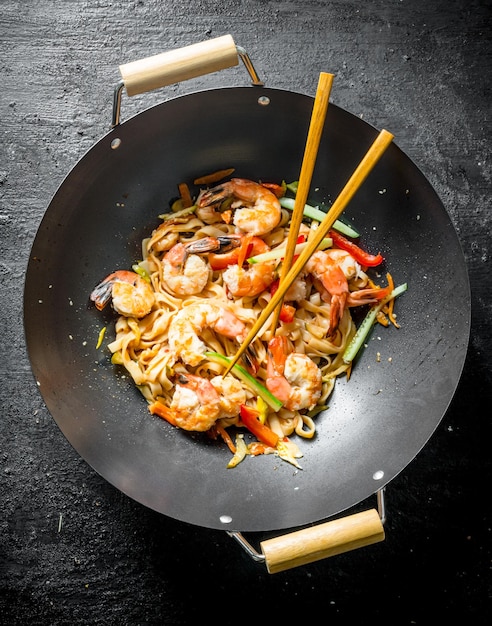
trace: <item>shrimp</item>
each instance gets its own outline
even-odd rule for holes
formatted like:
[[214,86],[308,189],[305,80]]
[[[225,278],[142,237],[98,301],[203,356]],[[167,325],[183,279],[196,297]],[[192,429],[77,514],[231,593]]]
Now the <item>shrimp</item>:
[[275,264],[266,262],[253,265],[246,269],[236,265],[231,265],[222,275],[223,280],[229,292],[233,297],[256,296],[260,294],[272,284],[276,276],[275,268]]
[[321,395],[322,387],[322,377],[320,369],[307,355],[290,351],[290,343],[286,336],[277,336],[270,340],[268,348],[267,374],[266,385],[270,392],[283,402],[285,408],[292,411],[313,408],[317,403]]
[[243,322],[236,317],[233,313],[215,304],[203,302],[199,302],[182,308],[171,321],[168,332],[169,348],[174,352],[188,365],[195,366],[202,361],[207,348],[204,342],[200,339],[199,334],[207,328],[211,328],[218,333],[229,338],[236,338],[240,341],[246,337],[246,328]]
[[239,415],[241,405],[246,403],[246,393],[240,381],[231,375],[225,377],[218,375],[209,380],[219,395],[219,399],[220,409],[219,418],[233,417]]
[[[230,207],[234,212],[232,220],[234,224],[240,231],[258,236],[271,232],[279,224],[281,217],[281,207],[277,196],[266,187],[256,182],[246,179],[234,178],[229,181],[207,190],[201,191],[197,199],[198,212],[203,211],[210,213],[210,207],[221,203],[228,198],[234,198]],[[201,216],[206,218],[205,213]],[[228,217],[223,221],[228,221]]]
[[348,252],[340,249],[333,249],[322,251],[318,251],[313,254],[305,266],[306,271],[319,280],[328,294],[328,299],[330,303],[330,323],[327,335],[332,336],[335,332],[346,308],[350,306],[357,306],[365,304],[372,304],[388,295],[390,288],[366,288],[350,292],[348,282],[356,278],[366,277],[360,265]]
[[[205,238],[193,241],[186,244],[178,243],[171,248],[164,256],[162,260],[163,276],[163,283],[172,294],[179,296],[186,296],[201,293],[207,284],[209,279],[209,268],[206,261],[197,255],[213,249],[209,240],[213,240],[215,238]],[[219,245],[214,243],[214,246]]]
[[219,416],[221,411],[219,394],[209,380],[192,374],[179,374],[174,394],[169,409],[171,415],[177,427],[190,431],[207,431],[214,425]]
[[150,284],[140,276],[134,272],[125,270],[118,270],[109,275],[100,283],[96,286],[90,295],[90,299],[94,302],[97,310],[103,310],[110,300],[112,300],[112,306],[116,312],[127,317],[143,318],[150,312],[155,302],[155,296]]
[[[268,262],[252,264],[245,263],[246,268],[242,266],[245,258],[269,251],[270,247],[259,237],[248,235],[231,235],[220,237],[221,249],[225,249],[225,254],[220,252],[209,254],[209,262],[213,269],[222,269],[226,268],[222,275],[223,280],[230,295],[237,297],[249,296],[253,297],[258,295],[271,285],[275,278],[275,262]],[[227,246],[227,240],[231,241],[231,245]]]

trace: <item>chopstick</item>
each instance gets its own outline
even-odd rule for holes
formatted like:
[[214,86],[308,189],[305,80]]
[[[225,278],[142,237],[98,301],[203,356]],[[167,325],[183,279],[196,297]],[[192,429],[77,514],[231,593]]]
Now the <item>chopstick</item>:
[[285,278],[264,309],[251,329],[235,355],[230,361],[223,376],[228,374],[261,329],[290,286],[300,273],[309,259],[345,208],[392,141],[394,136],[383,128],[349,179],[316,231],[314,236],[309,242],[287,274]]
[[[334,77],[333,74],[321,72],[320,74],[311,117],[305,149],[299,177],[298,188],[291,220],[285,254],[282,263],[279,285],[284,281],[293,259],[299,231],[303,216],[303,211],[306,204],[326,116],[329,101],[329,97]],[[272,322],[272,335],[275,335],[283,299],[282,297],[274,311]]]

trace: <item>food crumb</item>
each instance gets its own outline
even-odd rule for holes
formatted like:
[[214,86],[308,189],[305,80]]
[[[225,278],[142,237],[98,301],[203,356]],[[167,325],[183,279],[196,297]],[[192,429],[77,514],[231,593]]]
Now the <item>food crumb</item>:
[[381,362],[381,353],[379,352],[377,352],[376,356],[376,360],[377,362]]

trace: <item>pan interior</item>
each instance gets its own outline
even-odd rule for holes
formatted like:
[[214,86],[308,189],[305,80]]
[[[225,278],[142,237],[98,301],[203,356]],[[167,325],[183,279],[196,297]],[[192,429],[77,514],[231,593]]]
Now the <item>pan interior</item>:
[[[182,432],[148,413],[146,403],[127,375],[111,364],[108,351],[95,348],[101,327],[107,326],[106,343],[112,338],[113,313],[97,312],[87,300],[93,286],[114,269],[126,269],[141,258],[140,242],[159,222],[157,215],[166,211],[179,183],[224,167],[235,167],[235,175],[247,178],[287,182],[298,179],[313,99],[290,91],[248,87],[204,91],[165,102],[134,117],[104,136],[76,165],[59,188],[45,214],[34,242],[26,276],[24,317],[26,338],[33,371],[45,403],[70,444],[98,473],[131,498],[170,517],[203,527],[247,531],[269,531],[295,527],[327,518],[362,501],[397,475],[426,443],[444,415],[456,389],[466,355],[470,322],[469,286],[463,255],[449,216],[428,181],[396,144],[391,145],[344,213],[360,230],[362,245],[383,255],[396,284],[407,281],[409,289],[396,303],[400,328],[374,329],[366,349],[355,364],[350,381],[339,379],[328,409],[317,418],[317,438],[299,443],[304,454],[301,471],[271,456],[248,458],[232,471],[225,468],[231,455],[224,446],[201,435]],[[373,127],[330,103],[312,184],[312,202],[332,203],[377,134]],[[267,105],[258,103],[261,96],[269,99]]]

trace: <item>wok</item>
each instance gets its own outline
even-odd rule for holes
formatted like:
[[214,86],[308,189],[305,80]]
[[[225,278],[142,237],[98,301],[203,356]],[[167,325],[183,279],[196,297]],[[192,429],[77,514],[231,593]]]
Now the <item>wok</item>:
[[[277,571],[384,538],[381,510],[329,521],[382,489],[414,459],[443,418],[459,382],[469,340],[470,301],[468,277],[458,238],[444,206],[418,167],[392,142],[344,212],[361,233],[361,241],[368,249],[382,252],[396,283],[408,282],[408,291],[396,301],[400,328],[375,329],[354,367],[350,381],[338,380],[327,410],[317,418],[317,438],[302,442],[302,471],[271,456],[248,459],[233,470],[225,469],[229,456],[224,446],[197,433],[186,433],[149,414],[146,403],[127,375],[111,363],[107,350],[95,348],[101,327],[108,326],[105,344],[112,339],[113,312],[95,310],[87,299],[94,285],[117,268],[129,268],[140,256],[140,242],[159,222],[157,215],[166,211],[179,183],[222,168],[234,167],[236,176],[274,181],[295,180],[299,174],[313,103],[312,96],[262,86],[247,55],[228,36],[120,67],[123,81],[115,91],[114,127],[83,156],[56,191],[36,234],[27,269],[24,297],[24,322],[27,346],[34,376],[50,413],[72,446],[101,476],[137,502],[177,520],[212,529],[225,529],[242,542],[241,532],[275,532],[296,529],[279,549],[297,553],[278,564],[265,541],[258,559],[266,559],[269,572]],[[374,127],[330,103],[312,180],[310,202],[331,205],[378,133]],[[122,84],[129,95],[239,63],[243,59],[256,85],[205,90],[168,100],[120,123],[119,112]],[[312,554],[300,555],[308,541],[296,534],[314,531]],[[335,547],[324,533],[335,535]]]

